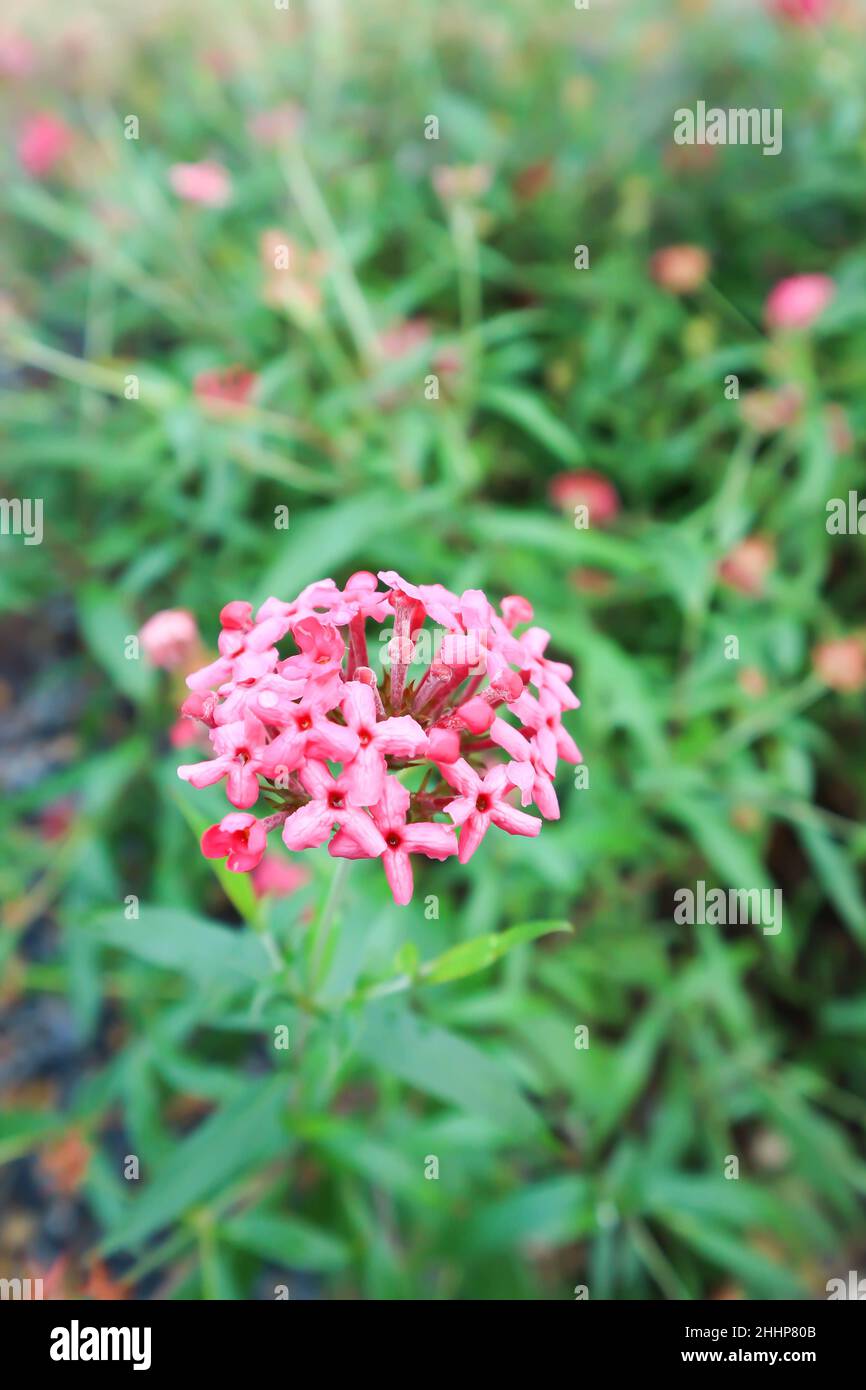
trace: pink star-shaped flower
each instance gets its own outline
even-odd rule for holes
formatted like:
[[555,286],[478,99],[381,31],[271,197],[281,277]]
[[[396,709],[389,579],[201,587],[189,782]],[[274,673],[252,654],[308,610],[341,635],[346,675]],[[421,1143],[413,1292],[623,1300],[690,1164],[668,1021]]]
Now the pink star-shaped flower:
[[350,803],[360,806],[372,806],[379,801],[383,793],[386,771],[385,755],[403,758],[418,756],[426,750],[427,738],[421,726],[410,716],[391,717],[377,721],[376,701],[371,687],[359,681],[345,683],[341,708],[348,728],[354,731],[358,739],[358,750],[346,770]]
[[254,716],[247,714],[243,719],[212,729],[210,737],[217,754],[216,758],[178,767],[178,775],[198,788],[209,786],[226,777],[227,781],[226,795],[235,807],[246,809],[254,804],[259,794],[258,773],[266,774],[266,764],[263,760],[270,751],[266,744],[266,729]]
[[514,808],[504,798],[513,788],[505,768],[501,764],[490,769],[482,779],[466,760],[461,758],[453,764],[440,766],[440,771],[445,780],[460,793],[459,797],[448,803],[444,809],[461,829],[459,844],[459,858],[461,863],[466,863],[476,851],[492,823],[510,834],[537,836],[543,824],[540,820]]
[[[454,854],[458,847],[453,826],[432,822],[406,823],[406,816],[411,800],[410,793],[396,777],[387,777],[381,799],[371,810],[372,818],[384,840],[386,848],[381,856],[385,873],[396,903],[402,906],[410,902],[413,891],[413,873],[410,857],[411,853],[421,853],[430,858],[441,860]],[[355,858],[368,857],[356,840],[351,826],[347,825],[339,830],[330,843],[329,852],[336,857]]]
[[335,778],[324,763],[309,759],[298,774],[304,789],[310,794],[311,800],[288,816],[283,827],[283,840],[289,850],[299,850],[316,847],[327,839],[335,825],[350,832],[362,853],[357,857],[377,857],[383,853],[386,847],[384,839],[371,818],[365,811],[351,806],[348,802],[346,773]]

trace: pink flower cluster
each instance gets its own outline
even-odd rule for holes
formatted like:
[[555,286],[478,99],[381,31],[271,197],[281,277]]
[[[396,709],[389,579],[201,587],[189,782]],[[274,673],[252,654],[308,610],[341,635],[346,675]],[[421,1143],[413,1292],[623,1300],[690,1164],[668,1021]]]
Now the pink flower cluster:
[[[280,827],[285,846],[296,852],[329,842],[329,853],[340,858],[380,858],[396,902],[407,904],[414,888],[410,855],[469,860],[492,825],[511,834],[537,836],[542,821],[512,803],[534,804],[546,819],[560,816],[553,780],[558,758],[577,763],[582,755],[562,723],[562,714],[580,704],[568,685],[572,668],[545,656],[550,634],[540,627],[524,627],[534,616],[529,602],[518,595],[504,598],[498,614],[480,589],[456,595],[439,584],[414,586],[392,571],[354,573],[342,591],[330,578],[311,584],[291,603],[270,597],[254,615],[250,603],[235,600],[222,608],[217,660],[186,678],[190,691],[181,712],[208,727],[214,757],[178,769],[180,777],[201,788],[225,779],[228,799],[236,809],[202,835],[202,852],[208,857],[226,857],[229,870],[248,872],[262,861],[269,832]],[[384,673],[379,681],[368,657],[368,624],[378,625]],[[410,681],[410,665],[422,657],[429,647],[427,669]],[[271,813],[259,818],[250,811],[262,796]],[[296,650],[282,655],[277,645],[290,637]]]

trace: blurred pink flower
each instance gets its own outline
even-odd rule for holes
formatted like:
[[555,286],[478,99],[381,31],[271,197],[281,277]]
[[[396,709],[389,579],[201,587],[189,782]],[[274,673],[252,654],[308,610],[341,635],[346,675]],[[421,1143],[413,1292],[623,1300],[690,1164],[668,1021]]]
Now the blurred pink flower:
[[148,619],[139,631],[139,640],[146,657],[152,665],[169,669],[175,669],[194,656],[198,646],[199,636],[195,618],[189,611],[179,610],[161,610]]
[[430,339],[431,332],[429,323],[424,317],[399,321],[378,335],[377,342],[383,356],[387,359],[399,359],[415,351]]
[[759,389],[747,392],[740,402],[740,415],[747,424],[759,434],[769,434],[780,430],[794,423],[798,418],[802,404],[802,392],[797,386],[785,385],[775,390]]
[[768,683],[765,675],[758,667],[750,666],[742,669],[737,678],[738,684],[744,693],[751,698],[756,699],[763,697],[768,691]]
[[440,198],[447,202],[481,197],[488,191],[492,183],[493,172],[490,166],[483,164],[470,165],[437,166],[433,169],[431,177],[434,189]]
[[257,113],[248,121],[248,129],[251,136],[257,143],[266,146],[278,145],[295,137],[303,124],[304,114],[302,106],[294,103],[286,103],[277,107]]
[[201,733],[199,725],[190,718],[182,716],[176,720],[169,730],[169,741],[171,746],[178,749],[201,743]]
[[724,584],[752,597],[762,595],[767,577],[774,567],[776,558],[776,549],[772,540],[759,534],[741,540],[721,561],[718,568],[719,577]]
[[303,867],[287,862],[279,856],[267,854],[253,871],[252,876],[253,887],[257,896],[285,897],[293,894],[310,880],[310,872]]
[[531,201],[545,191],[551,183],[553,166],[551,159],[546,158],[522,168],[512,180],[511,187],[517,198],[523,202]]
[[849,453],[854,447],[854,434],[847,414],[842,406],[837,403],[829,403],[825,410],[825,420],[830,441],[834,450],[840,453]]
[[800,25],[819,24],[830,18],[833,7],[833,0],[770,0],[771,11],[779,17]]
[[592,470],[580,470],[556,474],[549,483],[548,494],[552,503],[567,513],[580,504],[588,508],[590,524],[603,526],[614,518],[620,510],[620,500],[616,489],[610,481],[599,473]]
[[437,351],[431,364],[436,372],[446,376],[455,375],[463,370],[465,363],[464,355],[458,345],[446,345]]
[[664,289],[675,294],[692,293],[700,287],[709,273],[711,262],[708,252],[699,245],[681,244],[663,248],[654,254],[650,262],[651,277]]
[[771,329],[798,329],[807,328],[816,321],[835,294],[835,285],[831,278],[822,274],[803,274],[782,279],[773,289],[765,302],[765,321]]
[[592,567],[579,567],[569,572],[568,578],[571,585],[578,593],[583,593],[602,596],[609,594],[614,586],[613,578],[608,572]]
[[224,166],[214,161],[202,161],[197,163],[181,163],[172,165],[169,171],[169,178],[173,191],[182,199],[208,207],[219,208],[226,207],[231,200],[232,188],[230,176]]
[[76,810],[76,802],[70,798],[61,798],[50,803],[43,809],[39,817],[39,829],[42,839],[49,842],[63,838],[68,832],[74,821]]
[[35,53],[32,43],[25,35],[12,31],[0,33],[0,76],[12,78],[25,77],[31,73],[35,65]]
[[322,305],[322,284],[328,265],[327,253],[316,251],[308,252],[280,229],[270,228],[260,235],[260,260],[265,277],[263,297],[270,308],[298,314],[307,319],[317,314]]
[[257,374],[237,365],[225,368],[209,370],[198,373],[194,379],[193,388],[195,396],[202,402],[219,408],[243,406],[247,405],[258,380]]
[[814,672],[827,686],[841,693],[855,693],[866,687],[866,644],[862,637],[852,636],[830,640],[815,647],[812,658]]
[[27,119],[19,137],[17,149],[20,164],[33,178],[41,178],[47,175],[68,152],[72,143],[72,132],[65,122],[49,113],[44,112]]

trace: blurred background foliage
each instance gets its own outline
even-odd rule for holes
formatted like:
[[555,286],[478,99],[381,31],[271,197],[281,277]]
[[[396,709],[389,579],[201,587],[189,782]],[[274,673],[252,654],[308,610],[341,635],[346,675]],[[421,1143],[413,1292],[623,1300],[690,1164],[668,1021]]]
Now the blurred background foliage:
[[[863,626],[863,539],[827,535],[825,505],[863,477],[866,33],[862,7],[841,3],[828,23],[804,29],[751,4],[416,3],[184,3],[9,8],[1,41],[3,150],[3,496],[44,498],[44,544],[0,537],[3,971],[0,1273],[45,1273],[51,1290],[97,1297],[290,1297],[496,1298],[658,1298],[815,1296],[865,1258],[864,697],[857,664],[840,676],[813,653]],[[392,905],[379,866],[306,854],[310,880],[288,896],[261,896],[200,858],[195,837],[220,799],[181,786],[168,738],[183,682],[125,657],[125,640],[158,608],[189,608],[212,645],[222,602],[289,595],[314,578],[363,568],[530,598],[584,704],[568,723],[583,748],[588,786],[560,776],[563,816],[535,842],[491,836],[469,866],[424,863],[410,908]],[[674,146],[673,109],[697,102],[783,108],[784,151]],[[784,929],[675,925],[672,894],[701,878],[711,886],[783,889]],[[761,305],[779,277],[808,271],[834,277],[834,301],[809,335],[767,335]],[[231,180],[224,207],[177,197],[171,166],[215,161]],[[46,112],[70,134],[47,172],[22,169],[20,132]],[[710,265],[687,294],[673,292],[651,257],[680,243],[702,247]],[[575,527],[567,475],[591,470],[609,484],[605,524]],[[573,927],[517,943],[501,958],[479,937],[536,922]],[[202,375],[232,368],[244,401],[215,400]],[[291,273],[275,281],[268,233],[292,245]],[[437,971],[424,965],[457,945],[465,952]],[[140,1181],[124,1179],[125,1156],[139,1157]]]

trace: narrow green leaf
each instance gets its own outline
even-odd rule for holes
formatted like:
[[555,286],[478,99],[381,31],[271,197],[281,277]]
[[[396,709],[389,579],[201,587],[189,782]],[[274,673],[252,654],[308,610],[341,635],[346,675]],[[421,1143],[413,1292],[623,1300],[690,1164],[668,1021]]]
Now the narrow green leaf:
[[290,1268],[320,1271],[333,1271],[345,1266],[349,1258],[349,1251],[344,1242],[299,1218],[258,1211],[236,1218],[220,1226],[219,1231],[221,1238],[268,1261]]
[[147,700],[154,689],[156,673],[140,655],[137,659],[126,658],[127,638],[136,636],[140,625],[118,590],[97,584],[91,584],[84,587],[79,595],[78,606],[80,626],[86,642],[92,654],[122,693],[137,702]]
[[571,430],[551,413],[541,398],[527,391],[511,387],[488,386],[479,393],[479,405],[519,426],[564,464],[572,466],[582,462],[585,456],[584,450]]
[[490,933],[459,944],[424,965],[419,972],[419,979],[430,984],[437,984],[467,976],[487,968],[516,947],[547,934],[572,932],[574,928],[567,922],[539,922],[518,925],[499,933]]
[[108,1252],[121,1248],[134,1248],[158,1230],[168,1225],[242,1173],[254,1169],[286,1148],[289,1141],[280,1120],[286,1104],[287,1083],[284,1077],[270,1077],[265,1081],[247,1087],[242,1095],[203,1122],[190,1137],[183,1140],[149,1178],[142,1196],[130,1203],[117,1227],[109,1231],[103,1250]]
[[128,952],[141,960],[189,975],[198,983],[217,980],[240,983],[264,980],[272,970],[264,949],[256,937],[248,932],[220,926],[182,910],[152,906],[141,906],[138,920],[126,920],[120,910],[99,914],[86,928],[102,943]]
[[392,1004],[370,1008],[357,1047],[359,1054],[391,1074],[437,1098],[483,1116],[504,1129],[523,1134],[537,1134],[541,1126],[540,1118],[524,1098],[503,1065],[461,1038]]

